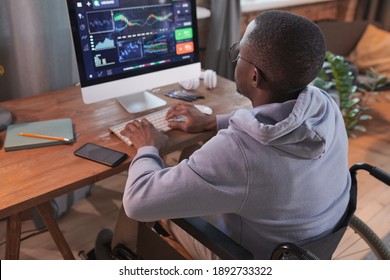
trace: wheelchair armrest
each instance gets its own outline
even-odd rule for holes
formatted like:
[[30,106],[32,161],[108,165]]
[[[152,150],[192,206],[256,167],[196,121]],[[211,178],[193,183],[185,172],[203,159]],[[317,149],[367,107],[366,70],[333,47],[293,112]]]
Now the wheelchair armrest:
[[390,174],[383,170],[375,166],[365,163],[357,163],[350,167],[350,172],[353,179],[356,180],[356,174],[358,170],[364,170],[369,172],[369,174],[382,182],[390,186]]
[[188,218],[172,219],[172,221],[181,228],[222,259],[236,259],[241,260],[250,259],[254,259],[254,256],[246,249],[226,235],[218,229],[212,225],[202,219],[198,217],[191,217],[193,218]]

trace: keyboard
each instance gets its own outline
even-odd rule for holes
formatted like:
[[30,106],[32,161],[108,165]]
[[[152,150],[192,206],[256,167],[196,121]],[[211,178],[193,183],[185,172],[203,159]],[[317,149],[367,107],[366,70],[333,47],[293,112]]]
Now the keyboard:
[[131,119],[129,120],[110,127],[110,130],[116,135],[125,143],[130,146],[132,143],[128,138],[120,134],[121,131],[125,128],[126,124],[132,121],[136,120],[140,120],[144,118],[146,119],[153,124],[156,128],[158,130],[165,132],[171,130],[166,119],[165,118],[167,112],[169,108],[165,108],[165,109],[160,110],[150,114],[143,116],[139,118]]

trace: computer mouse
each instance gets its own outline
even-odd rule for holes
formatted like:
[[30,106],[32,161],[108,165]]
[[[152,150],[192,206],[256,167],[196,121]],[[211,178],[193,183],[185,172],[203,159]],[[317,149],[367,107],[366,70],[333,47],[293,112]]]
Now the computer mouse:
[[205,105],[201,105],[198,104],[194,105],[199,111],[207,115],[211,115],[213,112],[213,110],[209,107]]
[[[209,115],[210,115],[214,112],[213,111],[210,107],[203,105],[199,105],[197,104],[193,106],[198,109],[198,110],[204,114]],[[181,122],[186,122],[187,118],[185,116],[181,115],[177,116],[176,116],[171,119],[170,120],[170,121]]]

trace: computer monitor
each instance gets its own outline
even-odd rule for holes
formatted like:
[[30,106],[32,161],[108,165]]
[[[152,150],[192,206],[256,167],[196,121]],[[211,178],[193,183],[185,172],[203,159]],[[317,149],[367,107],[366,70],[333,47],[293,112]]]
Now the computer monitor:
[[112,98],[118,98],[119,102],[131,113],[135,113],[165,105],[165,101],[146,91],[146,90],[194,78],[199,78],[201,70],[199,59],[197,22],[196,17],[196,0],[67,0],[69,15],[80,79],[82,96],[85,103],[92,103]]

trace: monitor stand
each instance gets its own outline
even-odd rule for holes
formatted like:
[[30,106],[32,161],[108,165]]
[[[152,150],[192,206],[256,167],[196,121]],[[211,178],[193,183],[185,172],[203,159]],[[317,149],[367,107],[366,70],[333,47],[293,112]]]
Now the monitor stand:
[[12,121],[12,116],[10,112],[4,109],[0,108],[0,131],[1,131],[7,127]]
[[166,105],[167,103],[166,101],[146,91],[142,92],[141,92],[117,98],[118,102],[130,113],[137,113],[148,110],[160,107]]

